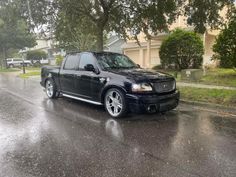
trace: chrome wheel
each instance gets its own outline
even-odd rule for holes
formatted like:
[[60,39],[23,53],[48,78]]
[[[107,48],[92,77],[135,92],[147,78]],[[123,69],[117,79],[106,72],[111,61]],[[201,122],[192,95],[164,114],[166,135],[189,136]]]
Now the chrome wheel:
[[53,84],[49,79],[46,83],[46,93],[49,98],[52,98],[54,93],[54,89]]
[[112,115],[113,117],[117,117],[122,113],[123,107],[122,99],[121,94],[114,90],[112,90],[107,93],[105,102],[107,110],[111,116]]

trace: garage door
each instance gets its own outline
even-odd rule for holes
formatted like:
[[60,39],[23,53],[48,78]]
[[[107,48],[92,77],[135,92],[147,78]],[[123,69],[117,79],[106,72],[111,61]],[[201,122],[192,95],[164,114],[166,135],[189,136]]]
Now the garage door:
[[137,64],[140,64],[141,66],[141,63],[139,63],[139,50],[133,50],[131,51],[125,51],[125,54]]

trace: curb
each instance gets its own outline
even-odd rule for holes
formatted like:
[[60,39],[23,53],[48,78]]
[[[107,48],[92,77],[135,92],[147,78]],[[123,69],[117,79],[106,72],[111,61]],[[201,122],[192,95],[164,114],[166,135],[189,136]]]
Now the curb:
[[217,104],[211,103],[202,102],[192,101],[181,99],[180,98],[180,103],[189,104],[194,105],[192,106],[197,106],[201,107],[205,109],[211,109],[212,112],[219,112],[228,114],[232,114],[232,115],[236,116],[236,108],[224,106],[224,105]]

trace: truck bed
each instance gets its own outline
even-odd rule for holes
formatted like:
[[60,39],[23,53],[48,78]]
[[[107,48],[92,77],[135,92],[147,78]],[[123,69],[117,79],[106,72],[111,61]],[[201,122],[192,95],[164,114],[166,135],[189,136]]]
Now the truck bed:
[[47,76],[50,76],[50,74],[52,78],[53,77],[55,82],[58,84],[59,82],[59,76],[60,66],[43,66],[41,69],[41,85],[44,86],[45,86],[45,79],[49,77]]

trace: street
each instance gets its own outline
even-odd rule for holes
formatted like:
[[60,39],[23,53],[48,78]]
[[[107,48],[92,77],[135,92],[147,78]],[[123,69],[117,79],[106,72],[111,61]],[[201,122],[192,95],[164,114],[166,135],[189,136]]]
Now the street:
[[205,177],[236,177],[236,115],[219,113],[215,110],[193,106],[181,103],[177,109],[163,115],[155,114],[130,115],[124,119],[114,120],[105,112],[104,108],[65,98],[60,98],[56,100],[49,100],[39,83],[39,78],[23,79],[17,77],[12,74],[0,74],[0,177],[7,177],[111,177],[115,176],[122,177],[126,176],[137,177],[163,176],[174,177],[198,176]]

